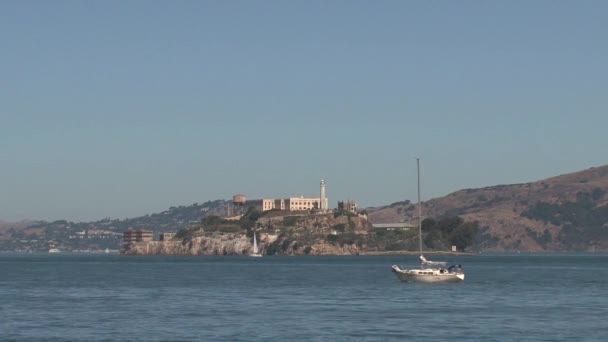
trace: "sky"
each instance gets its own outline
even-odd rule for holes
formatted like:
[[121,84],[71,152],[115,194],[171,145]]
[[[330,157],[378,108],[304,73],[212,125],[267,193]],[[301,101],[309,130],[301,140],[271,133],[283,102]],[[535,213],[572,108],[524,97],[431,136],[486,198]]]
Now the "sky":
[[442,196],[459,189],[526,182],[607,164],[608,90],[607,1],[274,1],[270,0],[244,1],[23,1],[0,1],[0,219],[4,221],[65,219],[75,221],[133,217],[163,211],[169,207],[230,198],[240,192],[251,198],[279,198],[293,196],[318,196],[320,179],[325,178],[331,207],[340,200],[355,199],[362,208],[416,198],[416,157],[421,159],[422,199]]

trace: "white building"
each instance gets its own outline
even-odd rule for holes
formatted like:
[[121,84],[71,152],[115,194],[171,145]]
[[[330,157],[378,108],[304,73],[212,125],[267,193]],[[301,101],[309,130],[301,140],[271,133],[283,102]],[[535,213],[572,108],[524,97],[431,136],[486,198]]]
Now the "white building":
[[281,199],[266,199],[248,200],[246,203],[247,206],[253,207],[259,210],[264,211],[275,209],[281,210],[298,211],[317,209],[324,211],[328,210],[329,206],[329,201],[324,190],[326,185],[325,180],[322,180],[320,186],[320,197],[292,197]]
[[328,205],[328,200],[326,197],[326,184],[324,179],[322,179],[320,185],[320,204],[319,208],[321,211],[325,211],[328,210],[329,206]]
[[247,201],[247,206],[253,207],[259,210],[264,211],[275,209],[282,210],[297,211],[306,210],[317,209],[321,207],[321,202],[320,198],[305,197],[301,196],[302,197],[293,197],[282,199],[263,199],[253,200]]

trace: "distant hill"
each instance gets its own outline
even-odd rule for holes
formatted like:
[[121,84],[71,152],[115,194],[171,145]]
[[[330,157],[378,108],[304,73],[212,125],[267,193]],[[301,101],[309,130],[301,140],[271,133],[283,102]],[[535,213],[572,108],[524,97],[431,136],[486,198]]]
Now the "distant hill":
[[[466,221],[478,221],[481,228],[476,249],[486,251],[608,251],[608,166],[602,166],[546,179],[530,183],[492,186],[483,188],[459,190],[443,197],[423,202],[424,216],[437,219],[448,216],[459,216]],[[415,205],[406,200],[382,207],[368,209],[370,221],[374,223],[391,222],[415,222]]]
[[116,219],[108,218],[92,222],[72,222],[64,220],[59,220],[51,222],[42,221],[32,222],[23,222],[12,224],[5,224],[4,229],[0,229],[0,251],[40,252],[45,251],[52,247],[63,251],[102,250],[106,248],[113,249],[118,249],[122,240],[122,233],[130,228],[141,228],[152,230],[157,237],[159,232],[175,232],[198,223],[204,218],[211,215],[226,216],[229,202],[224,200],[216,200],[200,204],[196,203],[186,206],[176,206],[159,213],[126,219]]
[[1,220],[0,221],[0,233],[7,230],[12,228],[16,228],[17,229],[26,227],[32,223],[33,222],[29,221],[9,222]]

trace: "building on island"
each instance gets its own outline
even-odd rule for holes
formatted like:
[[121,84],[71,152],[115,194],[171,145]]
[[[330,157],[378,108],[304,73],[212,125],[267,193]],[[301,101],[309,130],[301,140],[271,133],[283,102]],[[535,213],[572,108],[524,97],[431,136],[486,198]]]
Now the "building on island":
[[325,179],[322,179],[320,185],[320,202],[319,209],[322,211],[327,211],[329,206],[328,205],[328,200],[326,197],[326,192],[325,194],[326,188],[326,186]]
[[237,194],[233,196],[233,204],[242,206],[246,204],[247,200],[245,195],[241,194]]
[[307,198],[303,197],[293,197],[281,199],[263,199],[251,200],[247,201],[247,206],[256,208],[261,211],[266,211],[274,209],[281,210],[296,211],[316,209],[320,208],[320,198]]
[[174,237],[176,233],[174,232],[161,232],[159,236],[159,240],[162,241],[166,241],[170,240]]
[[345,202],[343,201],[339,201],[338,204],[338,208],[336,208],[340,211],[346,211],[354,213],[357,213],[357,203],[354,201],[349,200]]
[[275,208],[275,200],[273,199],[257,199],[253,200],[249,200],[245,203],[247,207],[252,207],[261,211],[265,211],[270,210]]
[[[326,195],[325,189],[326,185],[324,178],[320,185],[320,197],[293,197],[278,199],[264,199],[246,200],[245,205],[249,207],[253,207],[261,211],[266,211],[274,209],[292,211],[303,211],[315,209],[323,211],[327,211],[329,207],[329,201]],[[245,201],[245,196],[240,194],[233,196],[233,202],[237,201],[237,196],[243,196],[238,199]]]
[[129,228],[128,230],[123,233],[123,242],[125,243],[136,242],[143,242],[152,241],[153,239],[153,232],[148,230],[140,229],[135,229]]

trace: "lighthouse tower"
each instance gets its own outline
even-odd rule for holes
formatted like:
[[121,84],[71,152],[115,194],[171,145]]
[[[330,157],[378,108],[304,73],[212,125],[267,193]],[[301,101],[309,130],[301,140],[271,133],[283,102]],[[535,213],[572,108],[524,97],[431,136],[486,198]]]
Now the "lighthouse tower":
[[325,211],[328,210],[328,200],[326,197],[326,183],[324,179],[322,179],[320,185],[320,201],[319,208],[321,211]]

